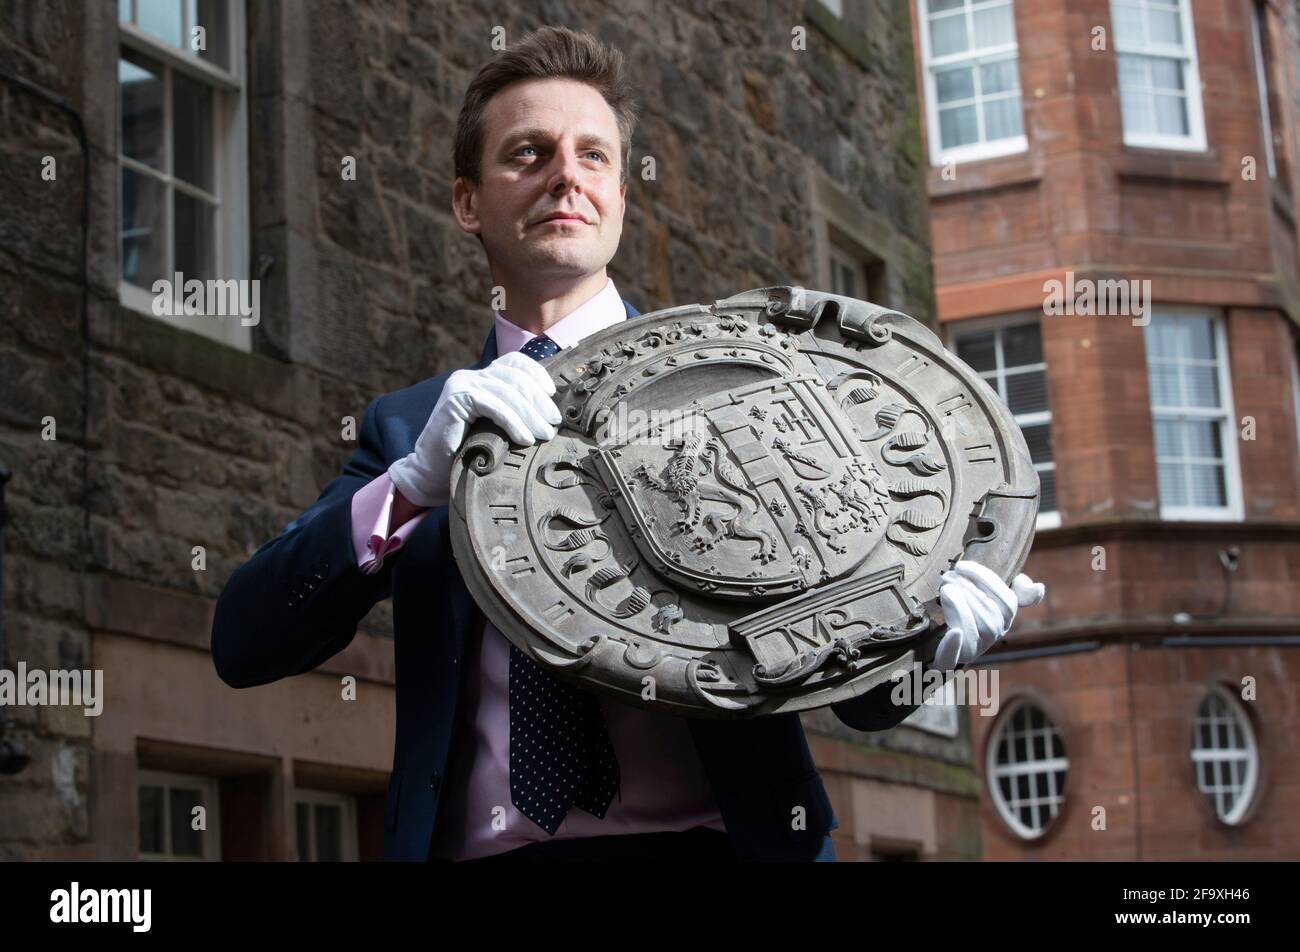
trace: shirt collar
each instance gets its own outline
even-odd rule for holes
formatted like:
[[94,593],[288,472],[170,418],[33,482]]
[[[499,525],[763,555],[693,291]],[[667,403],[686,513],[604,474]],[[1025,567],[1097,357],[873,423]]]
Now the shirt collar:
[[[607,282],[602,290],[551,326],[545,333],[562,349],[573,346],[591,334],[625,320],[628,313],[612,279],[607,277]],[[529,341],[538,336],[515,325],[498,311],[494,311],[497,354],[502,355],[520,350]]]

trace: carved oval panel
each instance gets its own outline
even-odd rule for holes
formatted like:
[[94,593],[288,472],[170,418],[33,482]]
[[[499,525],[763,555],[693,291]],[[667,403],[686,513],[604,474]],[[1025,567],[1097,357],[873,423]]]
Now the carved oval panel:
[[546,360],[564,422],[555,439],[529,447],[512,446],[498,427],[484,420],[473,426],[452,468],[451,532],[454,552],[472,596],[502,634],[557,676],[624,701],[688,716],[747,717],[801,710],[846,701],[885,681],[897,668],[931,659],[940,634],[939,576],[961,557],[980,561],[1008,581],[1021,569],[1032,541],[1040,487],[1020,430],[999,397],[922,324],[876,304],[795,287],[754,289],[719,302],[661,310],[613,326]]

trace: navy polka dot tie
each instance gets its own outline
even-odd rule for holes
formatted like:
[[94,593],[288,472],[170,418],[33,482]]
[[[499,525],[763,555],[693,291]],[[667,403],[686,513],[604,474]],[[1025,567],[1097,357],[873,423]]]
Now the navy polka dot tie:
[[522,353],[539,361],[544,360],[554,354],[560,349],[557,343],[544,334],[530,339],[521,349]]
[[[553,836],[573,805],[603,819],[620,785],[619,767],[597,698],[591,693],[557,680],[511,643],[510,650],[509,681],[509,761],[511,801],[515,808]],[[558,345],[544,334],[527,342],[520,351],[540,361],[559,351]]]

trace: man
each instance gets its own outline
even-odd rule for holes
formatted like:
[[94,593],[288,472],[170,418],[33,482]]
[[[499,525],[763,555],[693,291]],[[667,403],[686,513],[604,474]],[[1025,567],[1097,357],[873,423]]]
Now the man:
[[[462,230],[477,236],[505,302],[477,364],[380,397],[367,406],[355,454],[314,505],[234,572],[216,607],[212,648],[218,674],[232,686],[249,687],[310,670],[348,645],[360,620],[381,597],[394,598],[397,730],[393,773],[385,803],[385,859],[489,861],[624,858],[834,860],[829,833],[838,826],[796,714],[737,723],[681,718],[628,706],[561,683],[505,640],[474,606],[451,554],[447,505],[451,459],[474,419],[489,417],[518,445],[550,439],[560,423],[551,380],[539,360],[636,313],[605,273],[621,238],[634,110],[620,54],[585,34],[547,27],[489,61],[469,86],[457,125],[453,209]],[[942,593],[950,624],[935,665],[967,663],[1002,635],[1016,613],[1017,595],[992,574],[960,562]],[[891,728],[915,708],[892,705],[889,684],[833,708],[846,724],[865,731]]]

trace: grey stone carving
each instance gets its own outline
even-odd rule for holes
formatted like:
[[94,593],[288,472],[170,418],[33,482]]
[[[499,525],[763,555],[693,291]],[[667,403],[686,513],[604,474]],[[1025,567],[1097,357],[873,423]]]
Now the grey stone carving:
[[901,313],[859,300],[788,286],[750,290],[719,302],[664,309],[611,327],[546,361],[565,422],[555,439],[521,449],[487,420],[473,426],[452,469],[451,534],[455,556],[473,597],[502,634],[557,676],[621,700],[687,716],[748,717],[819,707],[861,695],[915,660],[930,661],[941,632],[940,574],[961,557],[980,561],[1008,581],[1021,569],[1032,541],[1040,487],[1022,436],[1002,400],[925,327]]

